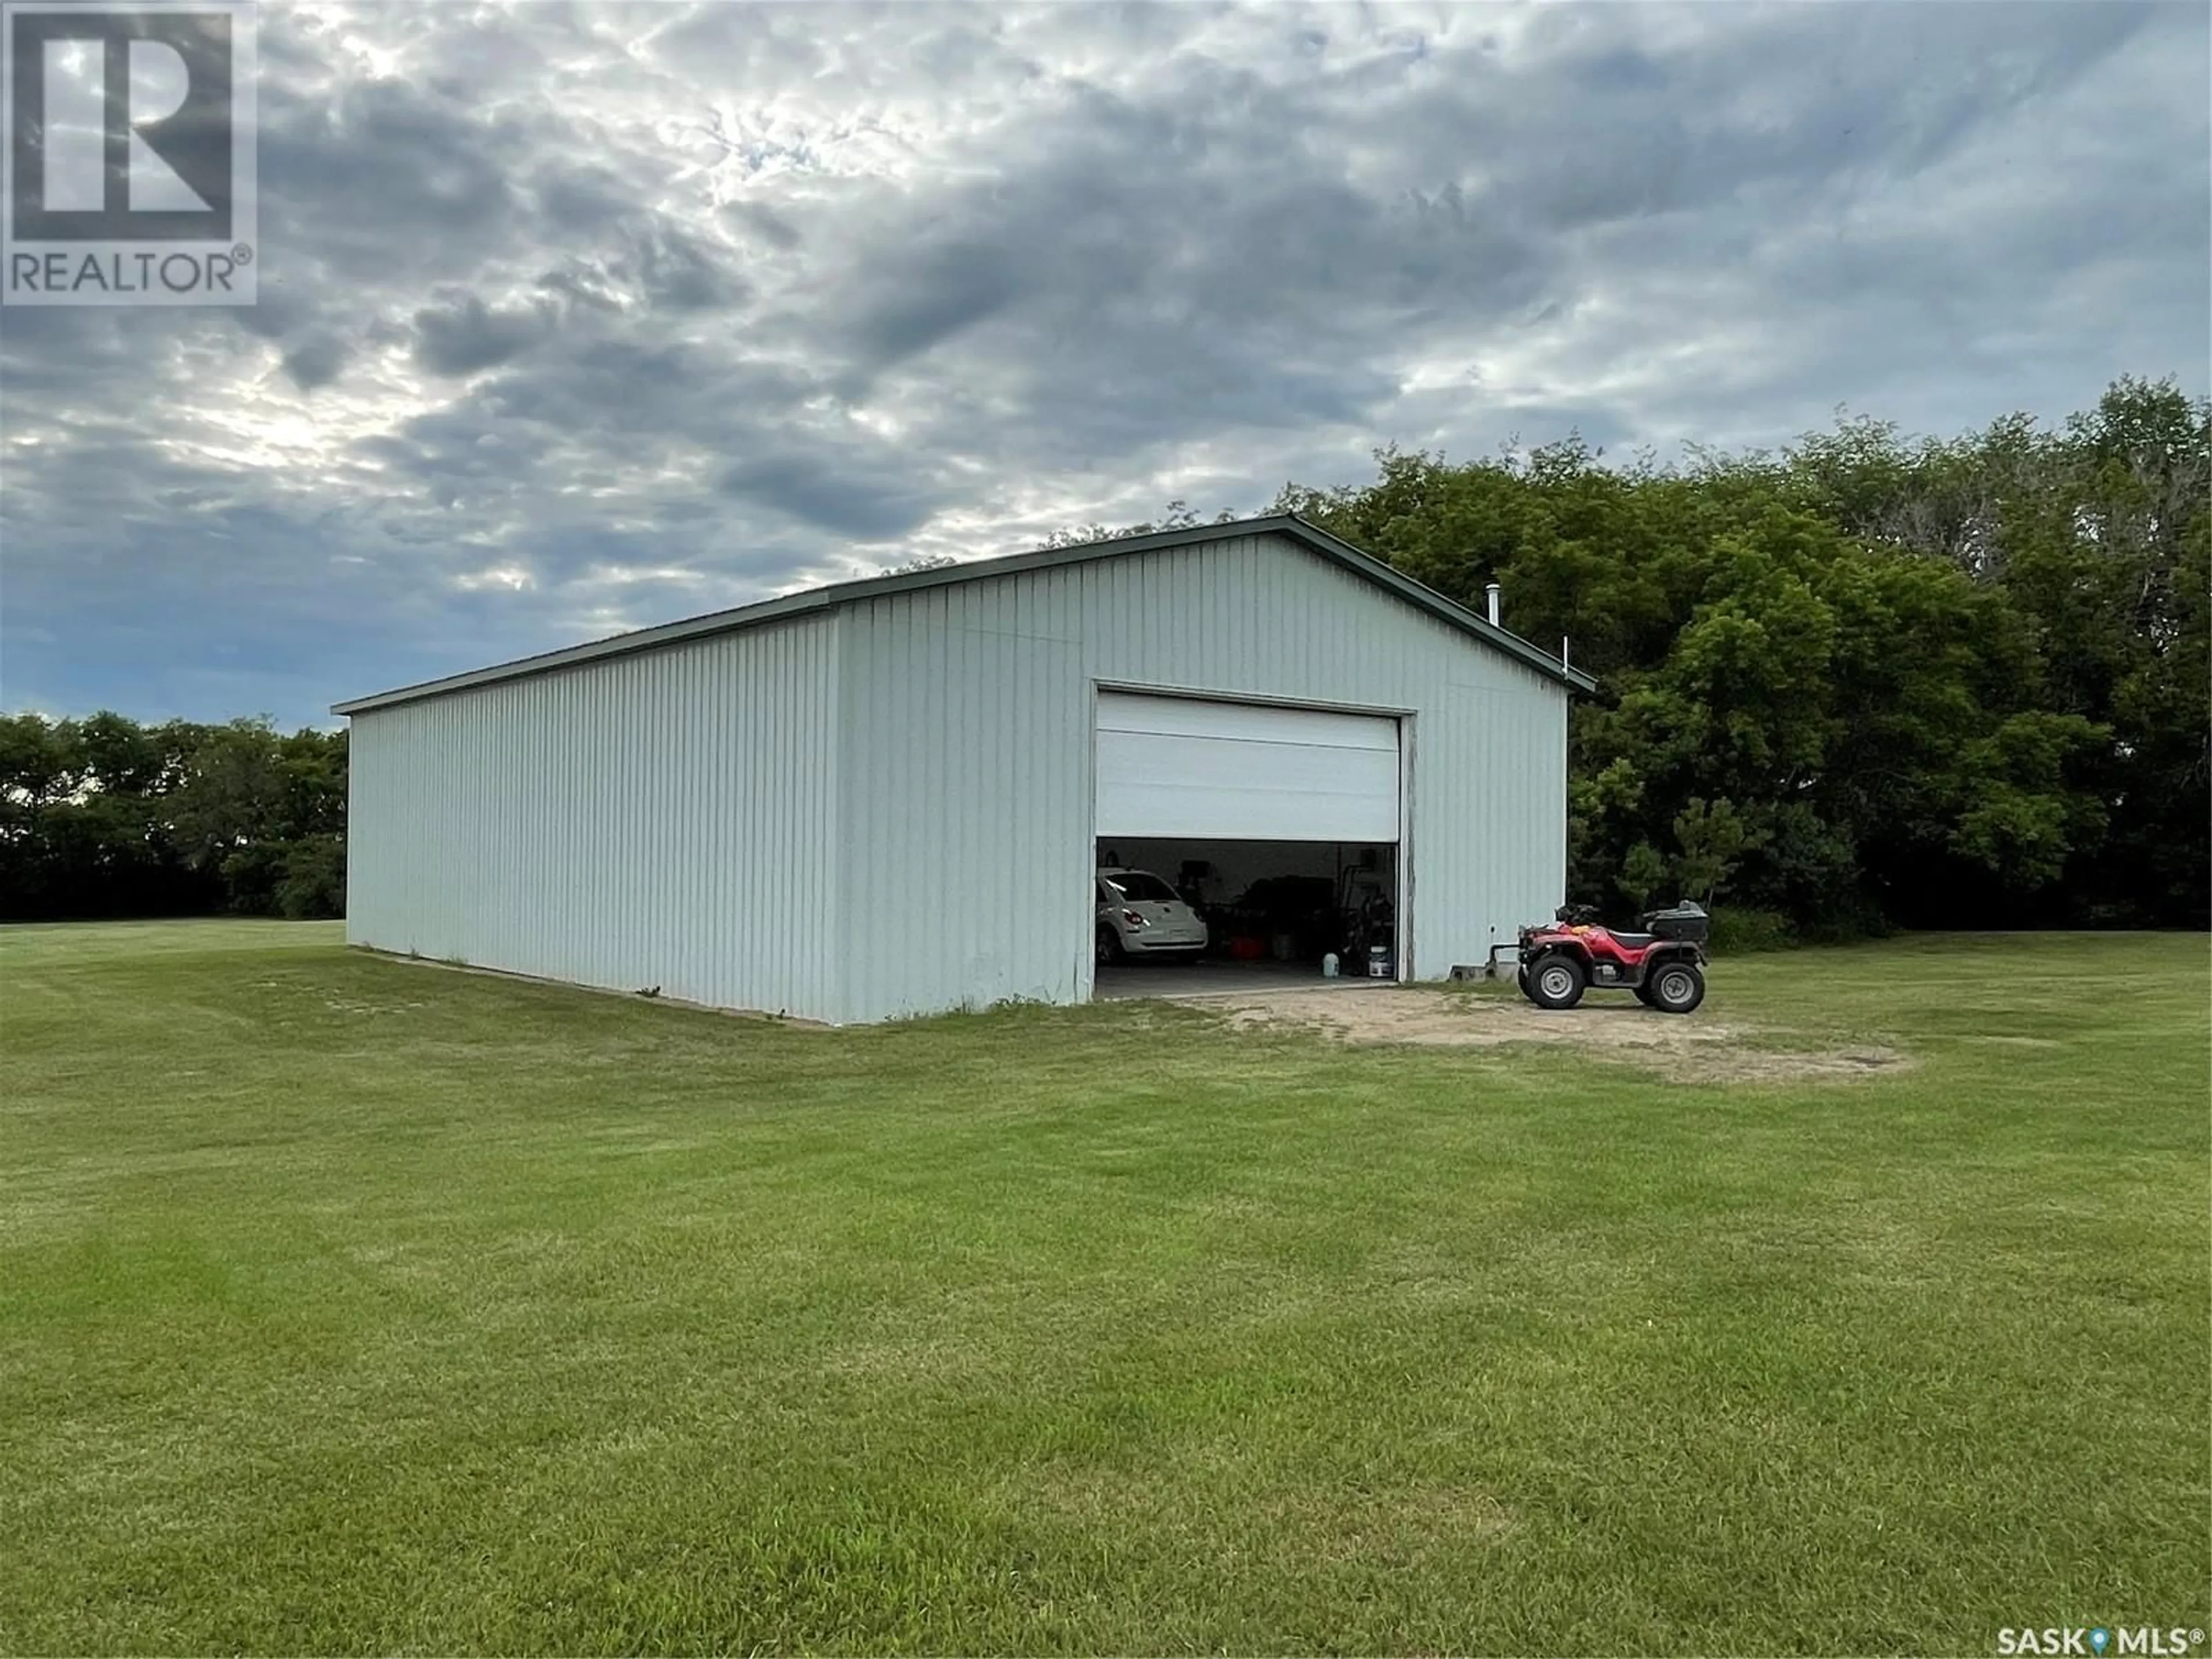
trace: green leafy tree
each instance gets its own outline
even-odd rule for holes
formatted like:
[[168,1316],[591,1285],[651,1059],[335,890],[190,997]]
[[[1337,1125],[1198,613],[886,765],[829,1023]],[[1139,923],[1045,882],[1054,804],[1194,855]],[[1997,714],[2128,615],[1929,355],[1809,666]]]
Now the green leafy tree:
[[1718,891],[1734,875],[1745,854],[1764,838],[1747,825],[1731,801],[1693,798],[1676,817],[1673,827],[1680,853],[1674,870],[1682,892],[1710,909]]
[[1570,636],[1575,661],[1601,684],[1570,714],[1570,895],[1588,902],[1645,895],[1660,849],[1677,847],[1675,875],[1817,933],[1870,927],[2068,921],[2204,926],[2212,915],[2211,789],[2212,410],[2168,384],[2122,380],[2090,410],[2051,430],[2016,415],[1959,438],[1907,441],[1889,423],[1852,416],[1774,455],[1694,453],[1685,467],[1607,464],[1578,439],[1459,465],[1423,452],[1381,451],[1371,483],[1322,490],[1286,485],[1276,506],[1304,514],[1471,607],[1498,581],[1508,626],[1549,650]]
[[179,721],[149,727],[105,711],[82,720],[51,720],[33,713],[0,717],[0,916],[9,920],[235,912],[302,915],[341,914],[346,783],[344,734],[306,731],[283,737],[260,720],[210,726]]

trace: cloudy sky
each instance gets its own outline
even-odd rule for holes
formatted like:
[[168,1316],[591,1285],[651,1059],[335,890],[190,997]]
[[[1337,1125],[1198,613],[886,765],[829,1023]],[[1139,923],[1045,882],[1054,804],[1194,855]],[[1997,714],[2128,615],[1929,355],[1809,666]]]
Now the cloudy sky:
[[1777,445],[1849,408],[1947,434],[2020,408],[2056,420],[2126,372],[2205,386],[2212,258],[2212,9],[2201,3],[1492,6],[1063,3],[1032,9],[410,3],[265,5],[260,27],[260,304],[252,311],[9,310],[0,322],[0,707],[323,723],[331,700],[932,555],[1017,551],[1062,526],[1146,519],[1177,496],[1203,511],[1262,509],[1283,483],[1358,482],[1384,442],[1476,455],[1575,428],[1608,447]]

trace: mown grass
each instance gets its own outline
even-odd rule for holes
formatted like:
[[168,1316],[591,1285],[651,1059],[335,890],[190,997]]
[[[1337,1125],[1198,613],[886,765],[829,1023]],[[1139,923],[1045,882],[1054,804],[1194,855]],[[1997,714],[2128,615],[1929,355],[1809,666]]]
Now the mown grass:
[[1154,1006],[1012,1010],[859,1031],[814,1031],[347,954],[321,927],[198,923],[0,933],[0,1646],[10,1650],[1990,1651],[2007,1625],[2206,1625],[2212,1127],[2203,938],[1931,938],[1717,965],[1713,1017],[1905,1048],[1918,1066],[1854,1083],[1691,1088],[1552,1050],[1345,1050]]

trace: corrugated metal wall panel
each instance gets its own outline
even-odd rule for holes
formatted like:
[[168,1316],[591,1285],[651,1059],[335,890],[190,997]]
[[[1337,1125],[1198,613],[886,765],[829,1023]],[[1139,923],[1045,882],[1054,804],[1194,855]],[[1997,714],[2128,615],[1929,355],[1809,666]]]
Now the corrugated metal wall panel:
[[348,939],[377,948],[622,989],[659,986],[666,996],[836,1019],[842,1013],[830,955],[841,902],[836,853],[838,631],[833,617],[815,616],[362,714],[353,719]]
[[1521,922],[1548,915],[1564,892],[1566,692],[1556,684],[1285,538],[1261,536],[1065,566],[857,601],[839,611],[844,730],[841,852],[847,903],[841,935],[847,1018],[869,1019],[1025,997],[1066,1002],[1087,994],[1090,977],[1092,737],[1096,685],[1104,683],[1409,712],[1412,971],[1438,976],[1456,963],[1479,963]]

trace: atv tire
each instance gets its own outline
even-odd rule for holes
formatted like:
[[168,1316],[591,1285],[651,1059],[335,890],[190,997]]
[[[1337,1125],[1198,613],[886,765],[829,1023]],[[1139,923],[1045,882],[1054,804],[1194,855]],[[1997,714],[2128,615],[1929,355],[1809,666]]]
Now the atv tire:
[[1588,975],[1583,964],[1572,956],[1557,951],[1541,958],[1524,972],[1528,999],[1541,1009],[1570,1010],[1579,1003],[1587,987]]
[[1648,1006],[1663,1013],[1686,1014],[1694,1012],[1703,1000],[1705,992],[1705,976],[1696,964],[1689,962],[1666,962],[1654,970],[1642,992]]

